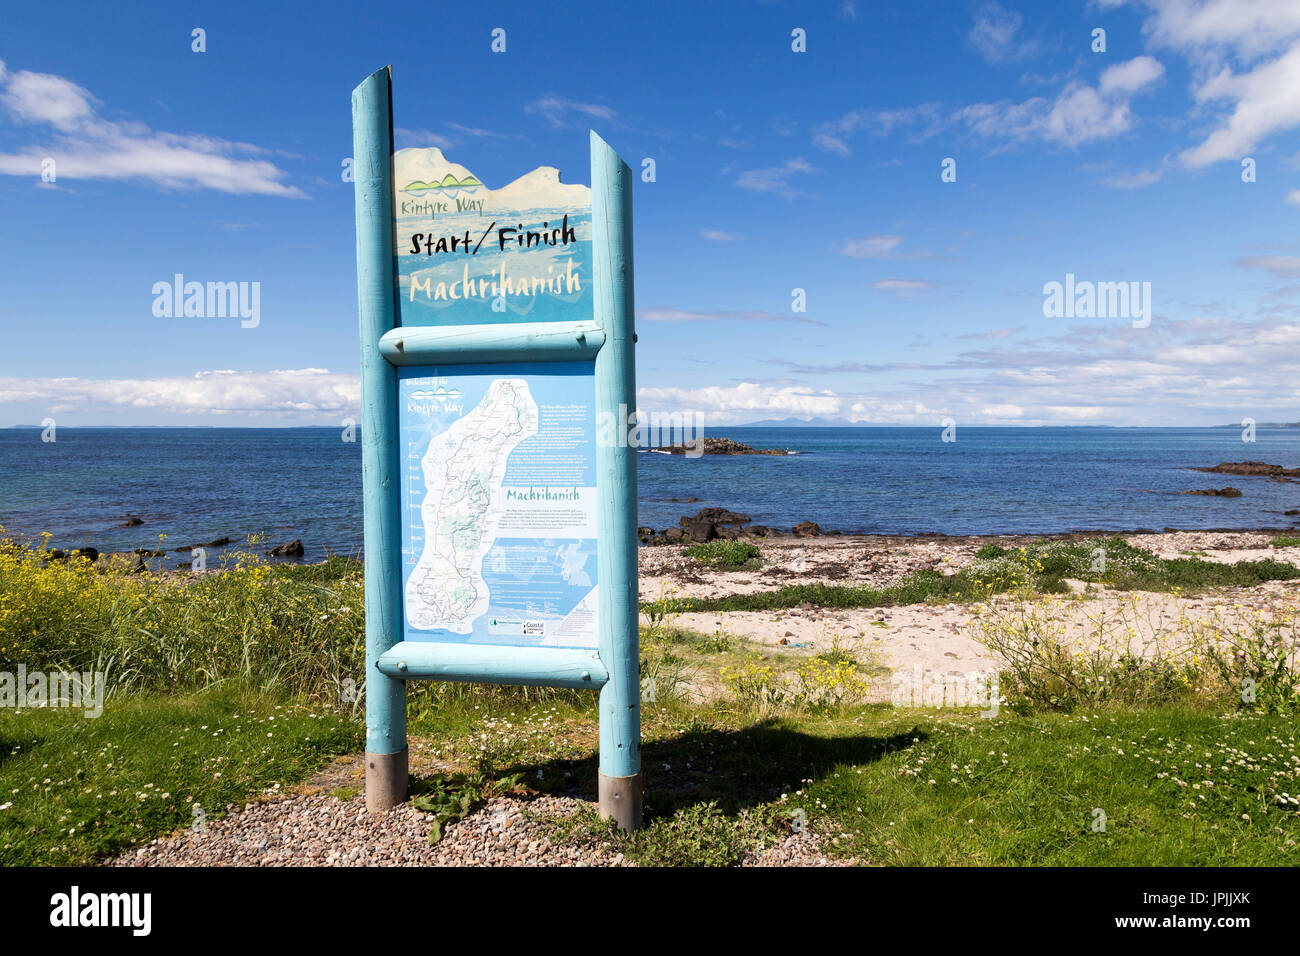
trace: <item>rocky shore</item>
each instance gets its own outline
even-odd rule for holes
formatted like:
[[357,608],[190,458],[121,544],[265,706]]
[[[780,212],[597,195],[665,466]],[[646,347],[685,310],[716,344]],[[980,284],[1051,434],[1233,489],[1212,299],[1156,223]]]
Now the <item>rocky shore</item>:
[[825,534],[840,534],[836,531],[825,532],[813,521],[803,521],[787,531],[763,525],[752,525],[750,516],[731,511],[724,508],[703,508],[695,516],[683,516],[679,521],[679,527],[658,530],[648,527],[638,528],[638,537],[644,545],[662,545],[682,543],[700,543],[720,538],[736,538],[750,536],[762,538],[783,535],[791,535],[795,537],[815,537]]
[[[1113,535],[1100,532],[1041,536],[845,535],[804,538],[785,536],[758,540],[762,560],[753,568],[730,570],[707,567],[684,553],[684,547],[649,547],[640,549],[640,600],[651,603],[665,597],[709,599],[771,591],[790,585],[827,585],[886,588],[921,570],[950,575],[975,562],[977,552],[991,544],[1011,549],[1047,539],[1082,541]],[[797,655],[815,654],[839,644],[863,660],[874,659],[898,676],[917,668],[939,675],[963,675],[1002,667],[972,629],[974,605],[922,603],[878,608],[838,608],[807,605],[760,611],[687,612],[674,617],[672,625],[702,634],[719,634],[769,647],[780,646]],[[1094,634],[1101,623],[1116,629],[1117,639],[1133,632],[1140,643],[1161,632],[1176,632],[1199,620],[1235,621],[1248,630],[1257,613],[1265,616],[1300,605],[1300,581],[1274,581],[1252,587],[1230,588],[1199,595],[1112,591],[1104,588],[1085,589],[1065,599],[1052,598],[1041,608],[1072,635]],[[1274,546],[1275,532],[1241,531],[1183,531],[1121,534],[1128,543],[1164,558],[1196,557],[1202,560],[1225,563],[1271,559],[1300,566],[1300,547]],[[872,696],[888,700],[894,678],[886,677],[873,683]]]

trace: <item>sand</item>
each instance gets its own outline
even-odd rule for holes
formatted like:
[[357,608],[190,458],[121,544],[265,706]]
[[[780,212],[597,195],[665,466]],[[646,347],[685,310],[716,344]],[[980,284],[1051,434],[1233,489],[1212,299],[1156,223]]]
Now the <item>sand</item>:
[[[719,632],[796,657],[826,651],[836,642],[893,673],[872,683],[872,698],[887,700],[906,676],[920,672],[955,677],[999,670],[1004,663],[979,640],[975,617],[981,608],[973,604],[916,605],[875,609],[827,609],[808,606],[772,611],[690,612],[676,617],[675,625],[710,636]],[[785,538],[760,541],[765,566],[753,571],[721,571],[702,568],[677,545],[645,547],[640,550],[642,602],[665,597],[710,597],[773,590],[792,583],[818,582],[884,587],[919,569],[933,568],[948,574],[975,561],[975,553],[986,544],[1018,545],[1034,539],[1023,537],[944,538],[880,536],[832,536],[808,539]],[[1271,582],[1252,588],[1232,588],[1192,597],[1163,593],[1116,591],[1071,581],[1076,593],[1023,603],[1000,597],[992,603],[994,613],[1016,615],[1029,611],[1064,631],[1067,640],[1083,648],[1103,634],[1142,655],[1176,650],[1185,640],[1192,622],[1212,622],[1242,628],[1256,617],[1300,606],[1300,582]],[[1166,558],[1194,555],[1205,560],[1228,563],[1269,558],[1300,565],[1300,548],[1270,548],[1271,534],[1250,532],[1175,532],[1124,536],[1130,544]]]

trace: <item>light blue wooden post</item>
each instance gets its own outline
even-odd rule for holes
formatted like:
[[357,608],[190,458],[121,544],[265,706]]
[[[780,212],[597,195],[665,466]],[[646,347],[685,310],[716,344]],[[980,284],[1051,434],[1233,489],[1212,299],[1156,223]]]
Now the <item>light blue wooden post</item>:
[[391,74],[389,67],[372,74],[355,89],[352,95],[361,367],[366,657],[366,804],[371,812],[382,812],[406,800],[408,765],[404,682],[382,673],[377,667],[380,656],[400,640],[402,615],[397,382],[397,371],[379,352],[379,339],[396,326],[393,248]]
[[[599,559],[599,656],[609,676],[599,695],[600,751],[598,783],[599,813],[628,831],[641,826],[643,783],[640,758],[640,705],[636,510],[637,502],[635,445],[623,440],[600,442],[597,451]],[[618,415],[616,432],[624,438],[635,419],[634,300],[632,234],[632,180],[629,168],[593,130],[591,137],[594,305],[596,322],[604,328],[605,340],[595,359],[596,406],[601,415]]]

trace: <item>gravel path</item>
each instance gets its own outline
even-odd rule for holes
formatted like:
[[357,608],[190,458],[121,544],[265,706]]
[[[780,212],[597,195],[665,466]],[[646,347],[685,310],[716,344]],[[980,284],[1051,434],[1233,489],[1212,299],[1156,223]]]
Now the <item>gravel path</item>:
[[[366,814],[363,796],[344,801],[326,794],[306,796],[296,795],[231,808],[226,817],[152,842],[109,863],[115,866],[611,866],[634,865],[620,854],[594,843],[561,846],[549,839],[550,821],[571,815],[592,805],[572,797],[543,796],[528,800],[512,797],[494,798],[465,820],[447,826],[443,840],[435,846],[428,845],[429,816],[406,805],[378,817]],[[746,866],[813,866],[840,865],[818,853],[815,836],[793,836],[748,860]]]

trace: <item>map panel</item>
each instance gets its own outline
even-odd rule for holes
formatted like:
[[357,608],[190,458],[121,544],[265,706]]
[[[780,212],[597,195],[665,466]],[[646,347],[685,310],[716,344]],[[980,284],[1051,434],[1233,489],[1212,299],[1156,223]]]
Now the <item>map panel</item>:
[[596,648],[597,584],[594,375],[592,361],[401,369],[399,377],[400,437],[402,456],[404,639],[581,648]]

